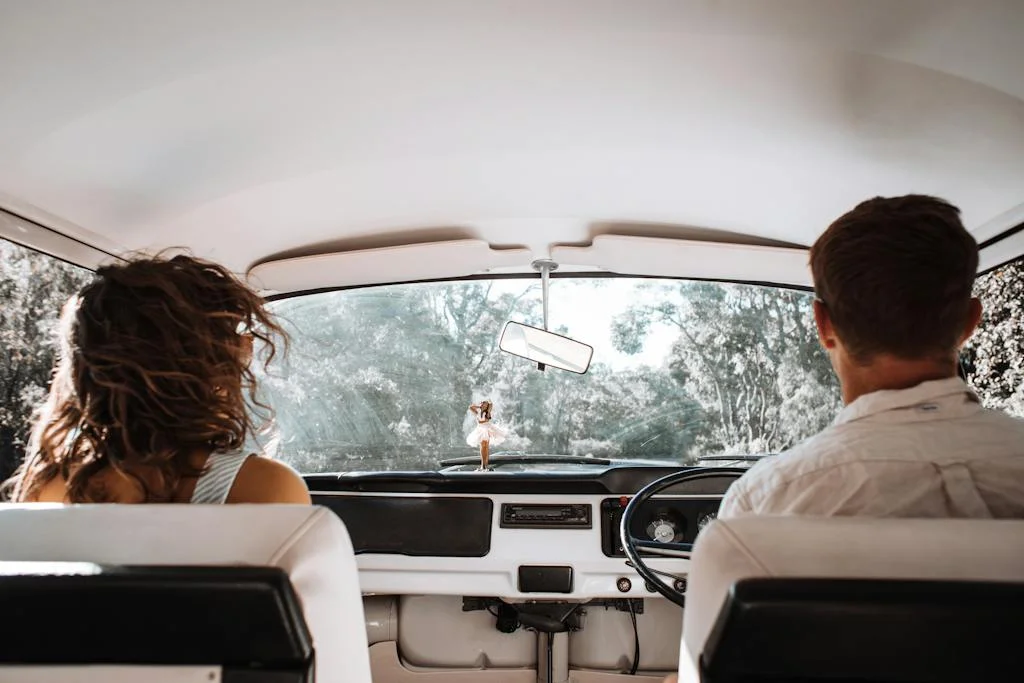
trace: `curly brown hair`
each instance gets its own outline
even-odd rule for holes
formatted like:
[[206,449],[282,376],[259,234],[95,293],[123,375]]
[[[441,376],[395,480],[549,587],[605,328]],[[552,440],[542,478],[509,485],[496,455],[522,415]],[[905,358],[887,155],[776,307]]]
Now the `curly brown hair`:
[[[199,475],[193,464],[195,453],[237,449],[271,417],[271,410],[258,400],[256,379],[249,363],[246,334],[264,344],[263,362],[268,365],[276,353],[275,339],[286,345],[288,337],[264,307],[263,299],[221,265],[184,255],[169,257],[141,258],[99,268],[94,279],[64,305],[59,328],[60,350],[48,397],[37,411],[25,462],[8,483],[15,501],[34,500],[43,486],[60,476],[66,481],[66,499],[70,502],[108,502],[110,497],[95,477],[111,469],[136,483],[145,502],[170,502],[182,477]],[[141,470],[154,473],[150,478],[138,475]]]

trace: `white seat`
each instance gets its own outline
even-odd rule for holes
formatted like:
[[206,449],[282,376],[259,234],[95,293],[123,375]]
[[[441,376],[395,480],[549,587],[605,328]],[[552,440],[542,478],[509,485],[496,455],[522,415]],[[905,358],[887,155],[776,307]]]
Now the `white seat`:
[[739,579],[777,577],[962,580],[1008,582],[1024,582],[1024,520],[910,519],[779,517],[765,516],[718,520],[703,530],[695,547],[689,575],[680,658],[680,681],[699,681],[699,656],[731,588]]
[[286,571],[301,601],[316,652],[316,683],[369,682],[371,678],[361,595],[354,554],[349,535],[339,518],[326,508],[286,505],[90,505],[70,506],[33,504],[29,505],[0,505],[0,561],[58,562],[87,562],[117,565],[213,566],[240,565],[275,567]]

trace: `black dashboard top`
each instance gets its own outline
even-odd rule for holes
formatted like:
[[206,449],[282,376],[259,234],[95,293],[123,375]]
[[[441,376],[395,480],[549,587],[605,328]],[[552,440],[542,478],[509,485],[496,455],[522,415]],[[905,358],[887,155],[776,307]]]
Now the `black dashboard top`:
[[[658,466],[600,467],[584,472],[381,472],[332,474],[311,474],[303,476],[312,492],[351,492],[465,494],[562,494],[632,495],[657,479],[682,470],[700,470],[700,467]],[[670,494],[722,495],[736,477],[726,475],[682,484],[664,492]],[[737,476],[745,472],[744,468],[730,468]]]

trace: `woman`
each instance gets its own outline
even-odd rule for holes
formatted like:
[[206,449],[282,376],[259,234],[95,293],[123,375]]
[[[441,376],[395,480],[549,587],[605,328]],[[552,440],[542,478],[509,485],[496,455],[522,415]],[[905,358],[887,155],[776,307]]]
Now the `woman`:
[[98,269],[95,279],[64,305],[59,327],[60,351],[48,398],[37,412],[26,460],[8,484],[14,501],[82,503],[311,503],[303,480],[284,464],[240,450],[257,429],[250,408],[268,409],[256,399],[256,378],[249,367],[254,337],[267,346],[266,363],[275,356],[273,337],[286,338],[264,307],[261,298],[221,266],[184,255],[171,258],[144,258]]

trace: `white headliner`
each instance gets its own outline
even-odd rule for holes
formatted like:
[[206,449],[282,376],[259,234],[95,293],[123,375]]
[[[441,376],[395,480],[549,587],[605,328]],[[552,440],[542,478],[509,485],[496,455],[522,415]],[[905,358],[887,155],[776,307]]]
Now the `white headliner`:
[[[365,0],[361,2],[238,0],[0,0],[0,206],[99,248],[115,252],[183,245],[241,271],[275,256],[451,239],[479,239],[495,247],[524,246],[539,258],[554,244],[587,244],[597,233],[691,237],[692,228],[737,233],[805,246],[834,218],[868,196],[921,192],[941,195],[962,206],[965,221],[981,242],[1024,219],[1024,2],[919,0],[627,1],[577,0]],[[742,278],[735,264],[723,264],[722,276]]]

